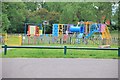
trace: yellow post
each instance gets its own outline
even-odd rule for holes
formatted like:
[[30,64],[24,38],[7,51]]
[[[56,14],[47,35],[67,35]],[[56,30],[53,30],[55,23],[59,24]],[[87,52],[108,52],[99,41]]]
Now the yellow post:
[[42,30],[39,30],[39,34],[42,35]]
[[58,25],[59,29],[58,27],[59,31],[59,38],[61,38],[63,33],[63,24],[60,24]]
[[19,35],[19,44],[21,47],[22,43],[22,37],[23,36]]
[[5,45],[7,45],[8,38],[6,37],[8,37],[6,32],[5,37]]

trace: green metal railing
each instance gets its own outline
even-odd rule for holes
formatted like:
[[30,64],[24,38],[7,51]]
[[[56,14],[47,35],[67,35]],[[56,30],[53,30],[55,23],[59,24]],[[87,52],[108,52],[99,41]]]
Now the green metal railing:
[[9,46],[5,45],[1,47],[4,48],[4,55],[8,54],[7,53],[7,48],[27,48],[40,49],[63,49],[64,51],[64,55],[68,54],[67,53],[67,49],[71,49],[84,50],[118,50],[118,56],[120,56],[120,48],[92,48],[78,47],[74,47],[60,46]]

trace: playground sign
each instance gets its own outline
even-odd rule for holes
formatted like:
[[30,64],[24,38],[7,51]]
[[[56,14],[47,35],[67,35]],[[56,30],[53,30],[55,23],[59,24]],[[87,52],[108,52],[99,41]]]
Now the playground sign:
[[49,25],[49,22],[45,20],[43,23],[44,27],[44,36],[45,34],[47,25]]
[[49,25],[49,22],[45,20],[43,23],[43,25]]

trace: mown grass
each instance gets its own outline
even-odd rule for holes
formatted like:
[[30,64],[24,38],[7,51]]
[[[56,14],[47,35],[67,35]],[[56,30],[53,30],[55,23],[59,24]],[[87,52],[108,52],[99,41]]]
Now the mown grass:
[[[64,54],[63,50],[58,50],[42,49],[12,49],[7,51],[7,55],[0,54],[0,57],[7,58],[96,58],[109,59],[107,58],[112,59],[117,59],[118,57],[118,51],[107,51],[101,50],[103,51],[97,50],[67,50],[67,55],[64,55]],[[101,45],[94,44],[94,45],[89,43],[88,45],[82,43],[80,44],[56,44],[58,43],[52,44],[45,44],[44,43],[37,45],[32,45],[35,46],[63,46],[67,45],[65,46],[80,47],[98,47]],[[111,45],[111,48],[118,48],[118,45]],[[115,31],[112,35],[112,36],[117,37],[117,35]],[[12,39],[12,43],[13,42],[18,40]],[[33,46],[31,45],[26,45],[29,46]],[[17,42],[16,44],[18,44]],[[26,46],[25,44],[24,46]]]
[[114,30],[116,31],[111,31],[110,33],[112,37],[114,37],[118,38],[118,32],[119,34],[118,30]]
[[1,57],[6,58],[98,58],[109,59],[107,58],[113,59],[117,59],[118,57],[117,58],[118,54],[118,51],[106,51],[102,50],[104,51],[94,50],[95,51],[91,50],[67,50],[67,54],[65,56],[63,50],[57,50],[43,49],[10,49],[12,50],[8,50],[7,55],[3,55],[3,52],[1,56]]

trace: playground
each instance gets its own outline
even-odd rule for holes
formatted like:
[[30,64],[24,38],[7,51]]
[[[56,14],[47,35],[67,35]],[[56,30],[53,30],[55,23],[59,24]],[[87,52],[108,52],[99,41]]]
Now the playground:
[[[1,40],[2,44],[2,45],[13,46],[50,46],[54,47],[59,46],[78,47],[95,48],[117,48],[118,46],[118,38],[112,37],[107,26],[107,24],[99,23],[95,23],[90,21],[84,22],[83,21],[79,22],[78,23],[77,25],[73,24],[53,24],[52,29],[52,34],[46,34],[45,31],[49,23],[47,21],[42,24],[34,24],[26,23],[24,27],[24,34],[6,34],[8,33],[2,34]],[[21,57],[40,58],[109,58],[116,59],[118,55],[118,51],[105,51],[91,50],[93,51],[87,50],[69,50],[67,51],[67,55],[63,55],[63,50],[59,49],[60,50],[41,49],[29,49],[25,48],[27,49],[14,49],[8,50],[7,55],[0,55],[3,57]]]
[[33,24],[35,25],[29,25],[25,26],[25,29],[24,34],[10,35],[4,34],[3,39],[3,44],[10,45],[33,45],[50,44],[77,44],[84,45],[82,44],[89,45],[98,45],[96,46],[105,45],[117,45],[118,38],[116,39],[117,38],[112,38],[110,34],[109,30],[106,24],[104,24],[98,23],[100,24],[89,22],[81,22],[75,26],[73,25],[75,24],[53,24],[52,30],[52,34],[45,34],[45,24],[43,27],[42,24],[37,25]]
[[68,2],[45,2],[41,3],[35,2],[27,3],[23,1],[23,2],[19,3],[3,2],[2,5],[2,28],[0,28],[1,31],[2,29],[2,33],[0,33],[0,44],[2,47],[1,46],[0,50],[3,50],[2,54],[0,54],[0,57],[7,58],[39,58],[104,58],[117,59],[120,52],[119,51],[118,40],[119,42],[118,31],[119,27],[118,22],[119,4],[120,3],[114,2],[103,2],[99,3],[89,2],[84,3]]
[[119,23],[120,12],[119,11],[120,9],[119,2],[113,1],[108,2],[100,0],[100,2],[97,0],[92,1],[88,0],[64,0],[56,1],[58,0],[53,1],[45,0],[26,0],[28,1],[22,0],[2,0],[0,4],[1,6],[1,15],[0,22],[1,20],[0,29],[1,33],[0,34],[0,66],[1,71],[0,78],[5,79],[23,79],[21,78],[28,79],[42,79],[46,80],[50,78],[55,80],[59,79],[68,79],[66,80],[73,79],[89,79],[108,80],[118,80],[119,76],[119,67],[120,50],[119,41],[120,39],[118,35],[120,26]]

